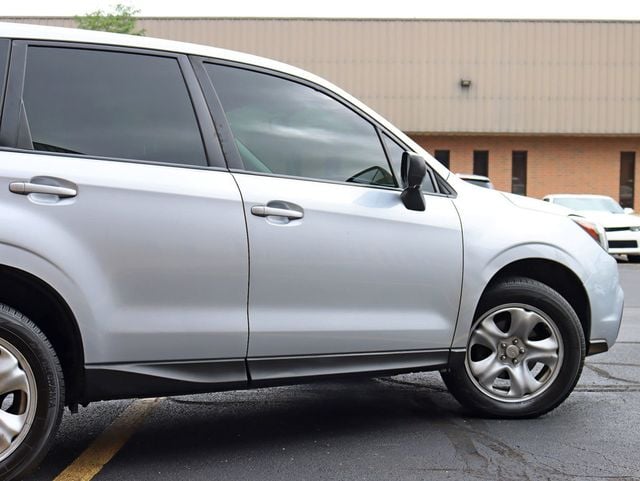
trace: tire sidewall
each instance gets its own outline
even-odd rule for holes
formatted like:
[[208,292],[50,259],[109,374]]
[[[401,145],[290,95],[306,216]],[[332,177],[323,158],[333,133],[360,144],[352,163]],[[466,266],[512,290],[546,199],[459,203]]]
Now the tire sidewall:
[[46,452],[46,448],[58,427],[61,417],[64,395],[57,365],[57,361],[37,333],[28,325],[4,310],[0,310],[0,337],[12,344],[24,357],[32,371],[35,379],[37,396],[36,413],[27,435],[13,453],[6,459],[0,463],[0,479],[10,479],[24,473],[25,469],[36,465]]

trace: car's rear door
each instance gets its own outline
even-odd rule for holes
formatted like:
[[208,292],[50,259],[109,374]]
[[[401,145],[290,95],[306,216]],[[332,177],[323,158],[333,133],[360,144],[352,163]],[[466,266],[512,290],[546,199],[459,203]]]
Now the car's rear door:
[[13,44],[10,76],[1,127],[0,201],[4,228],[0,230],[0,242],[17,244],[63,270],[77,288],[78,295],[88,303],[90,315],[78,319],[83,336],[86,364],[91,369],[129,370],[152,377],[191,381],[236,381],[246,380],[244,362],[248,336],[246,307],[248,274],[247,235],[240,194],[232,175],[226,170],[210,116],[187,58],[180,55],[103,46],[18,41]]
[[460,221],[450,198],[437,192],[430,176],[426,212],[409,211],[401,202],[400,193],[388,159],[399,160],[403,147],[350,107],[312,85],[268,71],[260,71],[205,61],[202,66],[215,88],[232,134],[226,150],[245,203],[250,248],[249,343],[249,369],[253,381],[330,373],[409,368],[446,362],[458,310],[462,271],[462,247]]

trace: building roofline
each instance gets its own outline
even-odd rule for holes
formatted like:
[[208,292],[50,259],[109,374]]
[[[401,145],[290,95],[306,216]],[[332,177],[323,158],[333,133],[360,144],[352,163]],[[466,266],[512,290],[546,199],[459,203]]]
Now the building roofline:
[[[189,20],[197,21],[218,20],[247,21],[311,21],[360,22],[412,22],[433,23],[491,23],[495,22],[506,23],[591,23],[595,24],[608,23],[617,23],[640,24],[640,20],[616,19],[516,19],[492,18],[483,19],[469,18],[418,18],[414,17],[382,18],[328,17],[262,17],[204,16],[137,16],[136,20],[178,20],[182,21]],[[76,16],[49,16],[1,15],[0,21],[21,20],[73,20]]]

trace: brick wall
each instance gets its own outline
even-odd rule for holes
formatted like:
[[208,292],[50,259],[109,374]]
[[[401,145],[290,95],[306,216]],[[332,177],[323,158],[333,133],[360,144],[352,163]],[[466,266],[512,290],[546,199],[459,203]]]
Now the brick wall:
[[640,137],[583,137],[561,136],[518,136],[430,135],[412,134],[412,138],[432,154],[436,150],[450,150],[450,170],[457,173],[473,173],[473,150],[489,150],[489,176],[498,190],[511,191],[511,163],[513,151],[527,151],[527,196],[540,198],[547,194],[558,193],[587,193],[608,195],[619,201],[620,165],[620,151],[636,151],[634,209],[640,212]]

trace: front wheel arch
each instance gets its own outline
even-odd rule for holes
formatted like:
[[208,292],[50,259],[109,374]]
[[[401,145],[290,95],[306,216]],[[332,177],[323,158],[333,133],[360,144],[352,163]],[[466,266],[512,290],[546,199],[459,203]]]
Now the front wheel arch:
[[513,262],[503,267],[495,273],[485,288],[476,307],[473,319],[477,319],[483,298],[492,286],[509,278],[518,277],[528,278],[542,283],[559,293],[571,306],[579,318],[586,342],[590,339],[591,325],[591,310],[587,293],[583,283],[575,273],[563,264],[551,260],[540,258],[528,258]]

